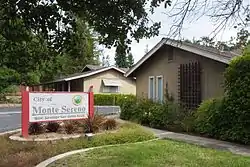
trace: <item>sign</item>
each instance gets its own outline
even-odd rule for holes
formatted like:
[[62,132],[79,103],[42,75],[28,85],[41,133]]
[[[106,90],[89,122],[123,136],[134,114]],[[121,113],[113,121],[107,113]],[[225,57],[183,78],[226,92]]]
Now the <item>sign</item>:
[[35,92],[23,91],[22,94],[22,136],[26,138],[28,137],[29,122],[40,122],[57,121],[68,120],[83,119],[94,116],[94,96],[92,91],[93,87],[91,86],[88,92]]
[[29,122],[48,121],[68,120],[69,119],[83,119],[88,117],[89,111],[89,104],[88,93],[29,93]]

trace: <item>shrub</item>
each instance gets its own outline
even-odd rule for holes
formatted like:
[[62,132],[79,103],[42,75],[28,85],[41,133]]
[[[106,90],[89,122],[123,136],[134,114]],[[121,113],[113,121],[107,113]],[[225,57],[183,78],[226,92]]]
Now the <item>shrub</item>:
[[250,129],[249,131],[250,123],[250,96],[249,92],[250,88],[250,52],[244,52],[244,55],[237,57],[231,61],[225,73],[225,104],[222,127],[224,132],[222,137],[233,141],[237,141],[245,143],[250,143]]
[[60,126],[59,123],[55,122],[48,122],[46,126],[46,129],[50,132],[57,132]]
[[127,99],[129,100],[124,100],[121,106],[121,113],[120,117],[123,119],[127,120],[131,120],[141,124],[157,128],[173,130],[174,131],[183,131],[183,122],[182,122],[186,116],[185,111],[181,109],[181,107],[173,102],[169,101],[165,103],[158,103],[151,100],[145,99],[138,99],[137,101],[134,99]]
[[135,114],[135,113],[137,109],[136,98],[131,97],[127,98],[124,97],[122,100],[122,102],[120,104],[121,111],[120,116],[121,119],[127,120],[131,120],[131,119],[136,117]]
[[71,134],[77,131],[78,129],[78,127],[76,125],[74,121],[65,121],[64,126],[65,131],[67,134]]
[[43,133],[45,131],[44,128],[41,123],[31,123],[29,127],[28,132],[30,135],[35,135]]
[[102,127],[102,125],[105,120],[105,118],[103,116],[95,115],[94,118],[89,117],[83,121],[83,125],[82,123],[84,133],[94,133],[99,131]]
[[126,99],[130,98],[135,99],[135,96],[134,95],[130,95],[116,94],[95,94],[94,97],[94,104],[97,105],[103,106],[114,105],[120,106],[123,102],[124,99]]
[[20,82],[20,78],[21,78],[20,74],[16,71],[15,70],[4,67],[1,67],[0,70],[0,93],[4,93],[4,90],[8,87],[13,84],[19,84]]
[[16,93],[20,91],[20,90],[19,86],[15,85],[11,85],[7,87],[2,91],[5,93]]
[[102,105],[100,106],[105,105],[103,106],[108,105],[116,105],[115,102],[115,100],[116,96],[111,94],[110,95],[104,94],[95,94],[94,97],[94,104],[97,105]]
[[183,131],[182,126],[182,121],[183,121],[185,117],[185,113],[184,112],[179,105],[176,104],[172,102],[167,102],[169,103],[162,103],[164,104],[156,103],[152,103],[154,104],[149,107],[150,112],[149,125],[152,127],[158,128],[171,130],[174,131]]
[[102,128],[106,130],[112,130],[116,128],[117,127],[117,123],[115,119],[109,119],[105,120],[102,124]]
[[209,136],[218,137],[220,136],[221,126],[220,128],[223,115],[223,98],[214,98],[207,100],[203,101],[197,110],[194,115],[195,119],[195,125],[194,127],[196,132],[200,133],[201,134],[205,134]]

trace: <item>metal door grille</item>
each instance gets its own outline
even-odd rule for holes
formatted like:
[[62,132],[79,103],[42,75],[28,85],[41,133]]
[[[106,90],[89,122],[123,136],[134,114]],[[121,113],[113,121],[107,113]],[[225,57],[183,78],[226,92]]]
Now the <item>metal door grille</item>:
[[198,107],[198,106],[201,102],[201,70],[200,63],[198,62],[191,62],[193,63],[185,64],[180,64],[178,72],[178,84],[179,90],[178,88],[179,100],[180,104],[186,109],[194,109]]

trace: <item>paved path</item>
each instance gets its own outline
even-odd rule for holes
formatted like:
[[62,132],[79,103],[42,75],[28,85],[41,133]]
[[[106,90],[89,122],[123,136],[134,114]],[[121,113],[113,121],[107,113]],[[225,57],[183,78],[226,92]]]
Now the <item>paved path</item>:
[[[144,126],[142,126],[146,129],[153,132],[155,135],[156,136],[163,139],[169,139],[186,142],[187,143],[199,145],[205,147],[211,148],[219,150],[229,151],[235,154],[250,156],[250,146],[242,145],[224,141],[208,138],[196,136],[194,136],[186,134],[177,133],[164,130],[160,130]],[[117,119],[117,121],[122,123],[128,121],[120,120],[122,119]]]
[[206,147],[220,150],[224,150],[229,151],[235,154],[250,156],[250,146],[242,145],[218,140],[202,137],[189,135],[187,134],[176,133],[163,130],[153,129],[154,128],[144,127],[147,129],[153,132],[157,137],[165,139],[170,139],[187,142],[188,143],[195,144]]

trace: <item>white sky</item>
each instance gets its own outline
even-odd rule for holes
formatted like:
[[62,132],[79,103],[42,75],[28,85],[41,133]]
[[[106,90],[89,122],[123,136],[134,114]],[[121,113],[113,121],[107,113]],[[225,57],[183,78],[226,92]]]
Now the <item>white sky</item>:
[[[167,36],[163,34],[168,34],[172,22],[165,14],[161,13],[167,10],[163,7],[160,7],[156,9],[154,14],[149,16],[151,19],[155,21],[161,21],[161,24],[160,35],[156,37],[153,37],[149,39],[141,39],[138,44],[136,41],[133,41],[131,47],[131,51],[134,57],[135,63],[144,55],[145,51],[146,45],[148,45],[148,50],[149,50],[155,45],[164,37],[166,37]],[[182,33],[182,38],[188,39],[192,40],[194,38],[198,39],[203,36],[209,36],[211,33],[215,28],[214,23],[210,22],[208,17],[203,17],[200,19],[190,24],[188,22],[184,24],[184,27]],[[231,36],[236,37],[237,31],[237,30],[232,27],[226,29],[222,31],[216,36],[216,40],[222,41],[226,41],[230,39]],[[110,64],[114,66],[114,62],[115,48],[110,48],[112,49],[104,49],[104,56],[109,55],[110,57]]]

